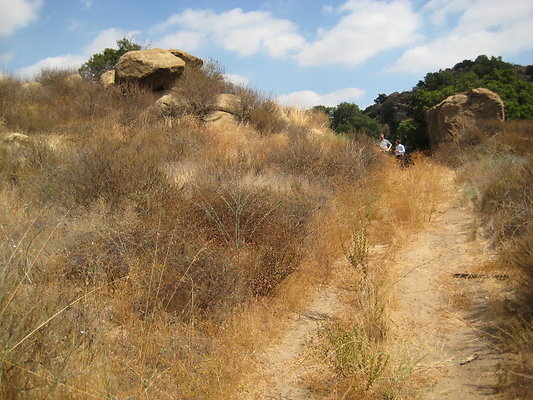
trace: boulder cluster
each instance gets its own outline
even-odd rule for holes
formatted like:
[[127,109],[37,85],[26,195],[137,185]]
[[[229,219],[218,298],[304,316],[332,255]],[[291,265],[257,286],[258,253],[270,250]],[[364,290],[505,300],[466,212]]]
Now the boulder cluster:
[[[116,84],[135,84],[153,91],[161,91],[163,95],[155,102],[154,107],[162,116],[169,117],[186,114],[190,105],[187,100],[171,89],[181,77],[186,68],[200,69],[204,64],[202,59],[178,49],[170,49],[166,50],[157,48],[154,49],[131,51],[123,55],[119,60],[114,70],[108,71],[101,75],[100,80],[101,85],[106,88]],[[211,124],[234,123],[243,112],[243,105],[240,97],[230,94],[218,94],[209,106],[207,115],[204,117],[204,121]]]
[[430,144],[433,148],[442,143],[456,143],[461,141],[462,137],[473,130],[482,129],[487,123],[503,121],[505,117],[504,112],[504,104],[499,95],[485,88],[478,88],[462,93],[458,93],[450,96],[438,104],[427,111],[426,116],[428,136]]
[[133,83],[155,91],[169,89],[172,87],[176,80],[180,78],[186,67],[191,68],[201,68],[203,65],[203,60],[199,58],[180,50],[174,49],[165,50],[159,48],[142,50],[131,51],[123,55],[119,60],[114,70],[108,71],[101,75],[100,82],[104,87],[108,87],[114,84]]

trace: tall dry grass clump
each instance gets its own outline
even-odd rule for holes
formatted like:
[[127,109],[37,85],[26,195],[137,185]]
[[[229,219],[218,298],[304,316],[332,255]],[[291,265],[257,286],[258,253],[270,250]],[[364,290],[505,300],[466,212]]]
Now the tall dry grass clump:
[[397,350],[397,337],[391,337],[390,311],[394,301],[392,297],[395,285],[394,266],[395,254],[403,247],[411,234],[433,218],[440,204],[447,199],[446,184],[449,173],[447,169],[420,155],[413,155],[413,163],[407,168],[400,167],[392,158],[384,157],[378,167],[370,173],[360,177],[356,185],[338,190],[326,207],[328,216],[322,222],[321,240],[328,249],[335,249],[336,258],[339,268],[334,278],[342,289],[341,300],[348,310],[338,318],[323,325],[317,350],[318,370],[309,377],[309,385],[316,393],[325,398],[364,399],[389,398],[414,398],[417,361]]
[[498,259],[494,266],[502,273],[509,275],[511,279],[506,290],[495,295],[493,299],[494,308],[501,310],[491,323],[492,328],[496,333],[491,337],[499,342],[497,346],[506,348],[517,355],[518,362],[511,362],[502,369],[502,387],[508,395],[514,398],[526,398],[531,396],[531,377],[533,372],[531,339],[533,334],[532,314],[533,288],[533,194],[531,182],[533,181],[533,124],[528,121],[513,121],[499,125],[475,145],[463,151],[459,177],[465,188],[465,192],[478,210],[483,234],[489,239],[498,253]]
[[[380,218],[384,199],[381,174],[398,170],[377,151],[375,143],[363,136],[348,141],[329,132],[322,117],[311,112],[284,109],[250,91],[227,85],[216,71],[192,72],[180,89],[194,98],[192,115],[175,116],[170,124],[149,110],[155,95],[135,88],[105,90],[88,82],[66,83],[67,72],[45,71],[39,78],[40,85],[31,89],[14,79],[0,81],[0,112],[7,131],[20,131],[32,139],[14,153],[2,148],[0,155],[0,235],[0,397],[10,399],[138,398],[233,399],[245,370],[253,365],[255,354],[279,328],[284,310],[301,306],[313,287],[331,277],[335,260],[343,254],[343,244],[354,230],[369,227],[369,238],[378,236],[371,222]],[[199,119],[214,95],[223,91],[247,96],[241,123],[209,127]]]

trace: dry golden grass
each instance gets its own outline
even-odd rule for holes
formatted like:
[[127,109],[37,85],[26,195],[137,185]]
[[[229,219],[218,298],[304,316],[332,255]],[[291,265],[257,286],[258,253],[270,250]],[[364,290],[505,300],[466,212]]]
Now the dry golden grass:
[[[213,94],[220,90],[243,91],[223,86],[216,73],[202,75],[181,90],[192,90],[216,82],[210,93],[196,99],[197,115],[174,118],[171,124],[146,110],[154,99],[151,93],[102,89],[84,82],[69,86],[64,80],[66,73],[49,72],[40,77],[42,87],[24,95],[21,82],[10,80],[0,82],[0,111],[6,122],[5,129],[32,135],[32,143],[24,148],[22,163],[1,152],[0,228],[3,240],[0,249],[0,397],[8,399],[164,398],[203,399],[232,399],[246,370],[252,367],[257,352],[282,330],[284,313],[302,307],[316,284],[330,280],[330,266],[342,252],[338,235],[366,218],[355,203],[342,204],[344,192],[354,194],[345,201],[368,202],[362,190],[364,178],[384,162],[371,140],[361,138],[355,142],[336,138],[315,115],[294,110],[282,110],[283,114],[264,114],[261,124],[250,113],[239,126],[210,128],[197,119]],[[266,101],[245,90],[251,109],[266,107]],[[337,227],[338,218],[346,219]]]
[[496,261],[486,266],[483,272],[505,274],[510,278],[498,285],[491,297],[491,312],[487,327],[497,348],[509,351],[517,355],[502,366],[500,388],[507,396],[514,398],[530,398],[532,393],[533,366],[530,361],[533,357],[531,338],[533,331],[531,320],[533,310],[531,306],[533,298],[533,209],[532,194],[533,166],[532,162],[533,148],[533,124],[529,121],[510,121],[500,125],[481,137],[477,144],[465,150],[460,159],[459,179],[464,185],[466,194],[480,214],[481,234],[489,238],[498,254]]
[[[356,399],[397,398],[407,399],[416,398],[416,389],[421,383],[416,361],[398,347],[398,336],[390,337],[390,310],[393,304],[392,296],[395,284],[393,271],[396,251],[403,247],[410,234],[431,220],[440,203],[446,200],[445,186],[449,171],[421,155],[413,157],[414,163],[408,168],[400,168],[393,159],[384,158],[378,169],[359,182],[366,190],[355,187],[346,187],[336,193],[328,208],[330,215],[321,223],[321,244],[317,250],[337,260],[345,258],[346,262],[340,263],[330,278],[341,294],[340,302],[346,306],[346,313],[326,325],[322,333],[316,357],[321,368],[307,378],[309,387],[323,398]],[[357,248],[369,247],[368,252]]]

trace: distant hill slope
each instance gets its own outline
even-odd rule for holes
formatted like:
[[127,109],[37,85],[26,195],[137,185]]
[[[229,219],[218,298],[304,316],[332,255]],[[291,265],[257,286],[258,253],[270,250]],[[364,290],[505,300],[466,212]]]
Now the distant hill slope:
[[465,60],[450,68],[429,73],[410,91],[400,93],[396,92],[389,95],[381,94],[377,97],[375,104],[367,108],[364,113],[389,126],[391,137],[395,138],[400,137],[411,149],[427,147],[426,123],[425,116],[427,110],[454,93],[461,92],[480,87],[487,88],[499,94],[505,102],[506,119],[533,119],[533,65],[525,66],[515,65],[504,61],[499,57],[488,57],[480,54],[474,61]]

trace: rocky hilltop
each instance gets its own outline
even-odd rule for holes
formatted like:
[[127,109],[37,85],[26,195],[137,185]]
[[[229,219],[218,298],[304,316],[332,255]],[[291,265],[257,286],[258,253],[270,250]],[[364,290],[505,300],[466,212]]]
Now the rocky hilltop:
[[[429,125],[429,120],[433,121],[434,114],[430,117],[425,115],[427,111],[449,97],[462,93],[466,93],[474,89],[483,88],[495,93],[501,100],[505,106],[507,119],[533,119],[533,111],[530,106],[533,102],[533,65],[525,66],[511,64],[503,61],[499,58],[480,55],[474,61],[464,60],[453,67],[427,74],[412,90],[403,92],[395,92],[389,95],[381,94],[375,99],[375,104],[366,108],[363,112],[386,126],[386,132],[393,138],[399,137],[413,147],[425,147],[436,143],[437,137],[441,137],[442,132],[428,132],[435,127]],[[490,118],[500,119],[498,110]],[[479,116],[478,112],[471,114]]]

